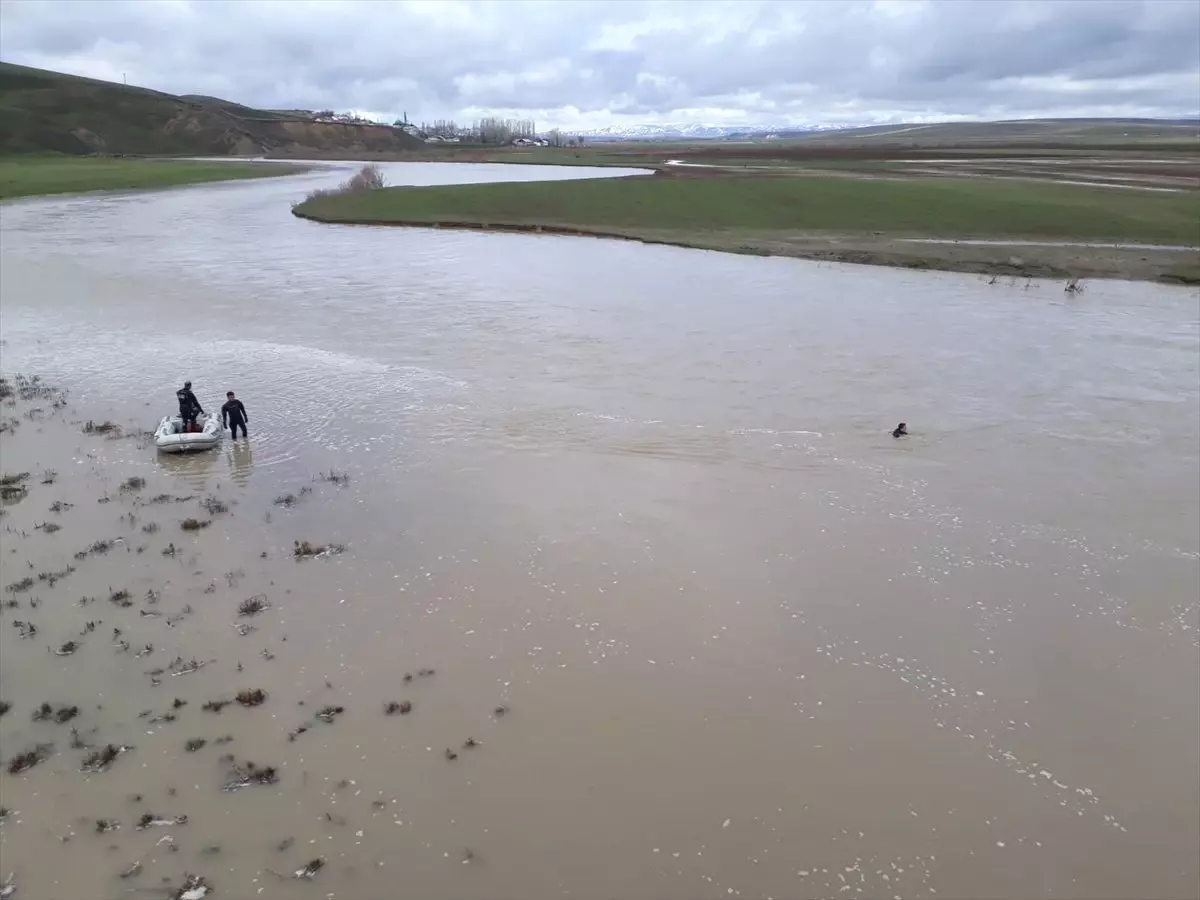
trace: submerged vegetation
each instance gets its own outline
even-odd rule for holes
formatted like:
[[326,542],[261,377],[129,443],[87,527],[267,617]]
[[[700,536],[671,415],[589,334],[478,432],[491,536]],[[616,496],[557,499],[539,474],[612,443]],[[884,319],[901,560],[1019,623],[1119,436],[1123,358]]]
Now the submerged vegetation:
[[211,516],[216,516],[228,512],[229,508],[227,504],[215,497],[209,497],[204,499],[201,503],[202,508]]
[[[219,597],[245,583],[263,586],[287,572],[278,590],[290,595],[303,572],[288,561],[324,557],[346,551],[344,544],[295,540],[291,553],[276,554],[275,574],[258,567],[260,544],[241,549],[247,556],[212,569],[201,546],[178,547],[141,515],[148,506],[193,501],[209,518],[186,518],[179,524],[184,531],[232,529],[238,520],[224,514],[253,494],[149,495],[147,477],[106,472],[106,456],[91,447],[87,474],[104,503],[97,507],[78,491],[77,471],[64,469],[63,479],[17,471],[0,476],[0,485],[11,490],[61,492],[72,501],[47,496],[37,507],[16,509],[29,533],[10,527],[8,533],[29,539],[36,553],[15,562],[4,597],[6,607],[38,610],[44,601],[58,617],[45,621],[45,631],[27,618],[11,621],[3,640],[31,639],[27,655],[50,669],[30,672],[31,679],[53,672],[46,685],[77,686],[76,696],[32,701],[21,715],[4,719],[5,733],[50,737],[58,728],[70,732],[68,757],[53,767],[54,743],[24,743],[3,764],[10,775],[20,775],[51,759],[44,777],[71,776],[84,792],[114,788],[109,771],[123,765],[129,775],[156,770],[155,755],[201,754],[187,762],[203,767],[206,748],[232,743],[233,735],[205,734],[202,727],[233,704],[246,709],[225,720],[239,728],[260,728],[281,747],[311,730],[337,729],[346,711],[346,694],[324,679],[324,694],[293,731],[272,732],[275,716],[261,706],[281,703],[264,688],[228,682],[231,676],[288,653],[284,616],[255,618],[273,607],[265,592]],[[100,808],[76,819],[114,850],[149,829],[164,829],[152,845],[168,853],[186,849],[173,829],[188,823],[188,816],[141,813],[146,798],[183,795],[183,788],[169,783],[142,785],[127,799],[138,806],[122,815]],[[209,784],[213,792],[232,793],[280,784],[295,755],[268,766],[224,754]],[[211,632],[190,633],[187,624],[202,595],[215,595],[209,607],[219,628],[223,614],[240,636],[268,634],[262,645],[231,638],[210,645]],[[158,699],[143,698],[141,712],[109,701],[108,689],[95,678],[116,665]],[[55,530],[32,516],[47,506],[73,532],[87,535],[80,550],[41,536]],[[124,879],[146,878],[153,860],[139,847],[109,873]],[[177,688],[163,697],[157,689],[205,669],[187,684],[213,686],[208,699],[185,700]],[[204,879],[189,875],[181,888],[155,891],[184,900],[207,898],[213,891]],[[284,869],[283,879],[311,881],[327,866],[323,856]],[[307,485],[276,498],[266,509],[291,506],[326,489]],[[415,708],[412,699],[378,700],[387,716],[409,716]],[[332,469],[312,479],[341,489],[349,483],[349,475]],[[406,686],[434,675],[433,667],[421,666],[403,679]],[[93,422],[84,429],[94,435],[114,435],[116,425]],[[64,414],[55,424],[68,435],[80,426]],[[29,394],[51,390],[23,379],[20,389]],[[326,822],[345,827],[349,816],[327,813]],[[18,383],[5,382],[10,402],[17,402]],[[57,585],[69,576],[82,590],[65,590]],[[0,700],[0,716],[13,711],[12,699]],[[89,528],[119,529],[99,539]],[[216,853],[215,845],[207,842],[199,854]],[[376,797],[370,809],[384,810],[384,800]],[[133,751],[146,759],[119,760]],[[354,782],[334,779],[340,791]],[[74,447],[94,443],[76,436]],[[478,746],[472,737],[462,747]]]
[[107,770],[119,756],[133,749],[132,747],[125,745],[116,745],[110,743],[101,749],[93,752],[86,757],[82,765],[82,772],[102,772]]
[[15,474],[3,474],[0,478],[0,500],[11,501],[22,499],[28,492],[28,488],[25,483],[30,477],[30,473],[23,472]]
[[236,701],[243,706],[250,707],[261,705],[267,700],[267,693],[261,689],[247,689],[238,692],[236,696]]
[[269,609],[271,605],[265,594],[258,594],[241,601],[238,606],[238,612],[239,616],[250,617]]
[[42,743],[35,746],[12,757],[7,764],[7,770],[11,775],[19,774],[43,762],[50,757],[53,751],[53,745]]
[[99,423],[89,420],[84,425],[82,429],[83,433],[91,435],[120,435],[122,430],[119,425],[110,421],[106,421]]
[[295,493],[290,492],[279,496],[273,501],[275,506],[282,506],[288,508],[295,506],[306,496],[312,493],[312,488],[307,486],[303,486]]
[[336,485],[342,487],[348,486],[350,482],[350,477],[347,473],[341,472],[331,469],[330,471],[319,473],[315,478],[315,480]]
[[307,540],[299,541],[294,542],[293,555],[296,559],[304,559],[343,553],[346,549],[344,545],[336,544],[323,545],[313,544]]

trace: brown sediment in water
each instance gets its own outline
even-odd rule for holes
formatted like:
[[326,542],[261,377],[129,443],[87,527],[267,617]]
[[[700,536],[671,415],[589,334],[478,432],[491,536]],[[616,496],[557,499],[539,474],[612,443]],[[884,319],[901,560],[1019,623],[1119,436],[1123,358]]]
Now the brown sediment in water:
[[[203,535],[236,525],[227,514],[237,500],[203,491],[200,505],[208,519],[184,518],[180,527],[195,534],[196,545],[183,548],[160,538],[157,522],[138,522],[138,507],[187,503],[197,492],[179,489],[155,469],[152,449],[140,474],[123,473],[114,492],[105,487],[114,482],[101,461],[82,471],[61,454],[38,480],[29,466],[1,476],[7,504],[39,493],[41,510],[50,509],[84,547],[77,551],[39,540],[63,527],[56,523],[13,521],[9,531],[14,558],[5,563],[30,568],[30,573],[8,581],[9,608],[26,598],[39,622],[16,620],[3,632],[0,659],[7,683],[17,670],[22,681],[42,682],[72,702],[39,702],[24,721],[38,728],[64,726],[83,716],[89,727],[71,730],[70,749],[82,751],[72,765],[83,773],[71,791],[86,806],[92,777],[107,784],[137,784],[137,798],[184,793],[169,784],[168,760],[178,754],[195,755],[208,744],[233,742],[233,735],[199,734],[180,744],[162,730],[175,721],[197,729],[229,703],[258,708],[269,700],[267,688],[233,686],[234,659],[209,675],[220,663],[221,647],[200,636],[194,622],[203,621],[202,629],[229,625],[230,599],[204,606],[195,617],[193,603],[204,595],[236,589],[244,580],[259,588],[272,584],[291,554],[278,554],[274,563],[256,551],[239,565],[221,565],[222,581],[205,578],[206,559],[220,559]],[[97,417],[80,426],[65,403],[39,415],[38,433],[19,427],[4,430],[3,458],[52,457],[44,448],[85,444],[140,432]],[[212,795],[191,797],[199,806],[219,807],[222,796],[248,786],[269,786],[281,781],[282,766],[233,761],[224,781],[206,778]],[[5,777],[34,778],[55,752],[50,741],[30,742],[5,759]],[[21,404],[61,396],[52,388],[24,378],[1,381],[5,402],[18,414]],[[39,635],[41,626],[76,636],[21,655],[20,670],[12,668],[19,654],[10,640]],[[260,666],[276,657],[271,648],[286,647],[287,635],[268,623],[263,647],[254,649]],[[236,616],[255,616],[273,606],[262,590],[232,604]],[[100,703],[96,691],[112,692],[105,683],[117,674],[142,678],[142,690],[121,689]],[[161,684],[177,680],[187,694],[171,699],[168,711],[153,714]],[[5,834],[24,848],[28,860],[48,858],[27,829]],[[131,830],[184,824],[187,817],[147,814]],[[119,875],[130,878],[154,871],[140,847],[128,848],[137,861]],[[94,828],[123,846],[118,820],[97,819]],[[315,556],[343,552],[342,545],[296,545]],[[346,487],[350,477],[331,471],[317,480],[332,487]],[[97,634],[99,624],[111,629],[112,638],[87,647],[81,638]],[[64,579],[80,579],[91,596],[64,592]],[[203,880],[189,879],[179,895],[191,897],[206,889]],[[330,723],[345,707],[331,704],[316,715]],[[314,487],[302,486],[284,506],[319,493]],[[103,622],[90,609],[96,598],[109,600]],[[122,766],[117,760],[136,748],[140,766]],[[4,746],[12,747],[11,716],[4,716]],[[203,692],[223,689],[229,699],[203,700]],[[26,891],[39,891],[37,874],[22,879]],[[159,647],[164,662],[143,668]],[[135,715],[127,701],[136,697],[143,709]],[[11,711],[11,700],[0,701],[0,716]],[[278,747],[289,746],[284,733],[277,734]],[[144,596],[145,604],[135,611],[135,598]],[[244,636],[254,627],[236,626]],[[7,797],[15,782],[2,785]],[[321,868],[308,866],[307,879]]]
[[[579,427],[569,383],[550,399],[572,407],[548,424],[507,387],[494,416],[437,448],[447,473],[409,461],[410,445],[343,491],[321,481],[301,507],[283,512],[272,501],[332,461],[304,456],[253,469],[243,485],[229,478],[231,454],[181,462],[145,457],[146,495],[212,495],[238,504],[202,533],[144,535],[118,515],[142,505],[114,487],[141,464],[130,445],[72,435],[80,454],[122,451],[123,463],[6,459],[9,469],[64,473],[12,510],[15,573],[60,570],[63,550],[30,523],[59,495],[79,501],[63,518],[72,550],[99,538],[125,540],[77,564],[79,571],[16,614],[41,626],[41,640],[20,641],[6,622],[0,664],[19,711],[2,721],[6,748],[64,735],[27,715],[41,699],[80,705],[86,740],[138,747],[98,777],[73,771],[85,752],[67,752],[3,784],[5,802],[23,811],[3,836],[31,896],[87,896],[97,872],[115,895],[117,869],[139,857],[146,885],[181,877],[211,841],[223,843],[218,896],[253,896],[265,865],[290,874],[318,849],[331,863],[320,873],[322,894],[389,896],[396,884],[421,897],[585,895],[598,889],[623,897],[650,883],[664,900],[695,895],[836,896],[841,872],[868,896],[938,896],[1135,895],[1138,883],[1165,897],[1190,896],[1178,863],[1193,846],[1183,726],[1192,723],[1176,699],[1189,669],[1164,663],[1185,632],[1166,633],[1153,604],[1103,615],[1098,588],[1140,584],[1178,598],[1192,582],[1163,557],[1145,582],[1122,560],[1115,579],[1075,577],[1107,566],[1093,538],[1085,556],[1071,521],[1005,517],[1003,504],[973,505],[963,433],[904,409],[916,436],[899,448],[885,433],[899,415],[841,436],[834,451],[878,467],[843,469],[802,439],[765,435],[771,453],[725,435],[719,408],[680,392],[679,426]],[[819,297],[783,339],[794,353],[769,346],[770,315],[750,334],[725,334],[698,308],[694,343],[661,348],[690,374],[698,344],[721,346],[702,390],[751,403],[762,385],[727,360],[741,352],[793,368],[824,351],[803,342],[815,314],[838,306]],[[638,383],[664,374],[656,363],[623,383],[616,370],[622,342],[568,322],[551,337],[563,360],[596,356],[590,375],[638,413]],[[163,613],[196,607],[176,628],[108,604],[74,608],[81,592],[104,597],[114,588],[160,591]],[[277,768],[281,782],[223,794],[224,750]],[[1020,536],[976,527],[989,512],[1001,521],[1063,524],[1054,540],[1012,551]],[[100,840],[57,842],[74,816],[121,815],[125,828]],[[849,337],[829,344],[855,370],[886,363],[891,374],[911,345],[903,340],[880,363]],[[249,686],[271,693],[263,710],[227,708],[218,720],[200,706]],[[136,837],[129,825],[143,809],[191,815],[190,825]],[[349,553],[308,565],[291,560],[293,540],[346,541]],[[795,419],[822,415],[829,374],[789,397]],[[1001,431],[1005,450],[981,458],[1024,463],[1029,430],[1012,421]],[[45,653],[100,615],[107,621],[70,660]],[[957,521],[904,471],[930,481],[951,477]],[[1160,754],[1161,772],[1184,775],[1182,791],[1126,770]],[[135,718],[140,710],[164,711],[174,695],[191,701],[168,728]],[[996,289],[999,322],[1041,298]],[[262,592],[275,607],[251,620],[237,616],[237,603]],[[912,278],[983,304],[963,279]],[[1093,289],[1075,318],[1091,322],[1113,298]],[[152,860],[145,845],[170,832],[180,851]],[[237,742],[187,754],[184,739],[216,740],[227,729]],[[768,264],[797,274],[797,302],[819,267]],[[1075,434],[1054,445],[1081,461],[1094,455]],[[380,714],[409,696],[423,708],[406,720]],[[1034,759],[1068,789],[1018,771]],[[216,661],[174,678],[168,660]],[[1108,662],[1138,658],[1136,685]],[[1035,467],[1007,484],[1049,487]],[[296,836],[296,858],[273,855],[283,836]],[[328,726],[311,715],[328,704],[345,710]],[[1175,718],[1136,728],[1147,706]],[[128,654],[108,642],[109,627],[122,627]],[[285,731],[307,719],[312,726],[291,744]],[[919,399],[927,411],[942,394],[934,384]],[[1039,393],[1028,398],[1031,419],[1047,404]],[[921,517],[945,516],[946,528],[923,527]],[[1047,378],[1074,372],[1061,356]],[[924,364],[941,372],[947,348]],[[482,863],[462,867],[467,845]],[[246,571],[234,588],[221,573]],[[160,521],[172,526],[197,505]]]

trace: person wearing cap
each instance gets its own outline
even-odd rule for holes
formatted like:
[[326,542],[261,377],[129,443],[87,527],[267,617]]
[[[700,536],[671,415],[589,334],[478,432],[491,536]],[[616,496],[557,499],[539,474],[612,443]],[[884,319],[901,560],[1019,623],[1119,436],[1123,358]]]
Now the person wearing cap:
[[179,414],[183,421],[185,431],[190,431],[194,428],[198,414],[206,414],[191,389],[191,382],[187,380],[182,388],[175,393],[179,404]]

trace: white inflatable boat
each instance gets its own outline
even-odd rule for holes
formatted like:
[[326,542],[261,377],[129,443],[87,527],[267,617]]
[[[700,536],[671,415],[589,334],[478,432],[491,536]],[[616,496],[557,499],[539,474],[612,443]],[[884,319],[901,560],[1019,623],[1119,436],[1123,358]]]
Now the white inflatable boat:
[[154,435],[155,445],[159,451],[172,453],[209,450],[218,446],[223,438],[223,429],[220,421],[216,416],[208,415],[197,416],[197,424],[200,430],[193,432],[185,432],[182,419],[178,416],[168,416],[163,418]]

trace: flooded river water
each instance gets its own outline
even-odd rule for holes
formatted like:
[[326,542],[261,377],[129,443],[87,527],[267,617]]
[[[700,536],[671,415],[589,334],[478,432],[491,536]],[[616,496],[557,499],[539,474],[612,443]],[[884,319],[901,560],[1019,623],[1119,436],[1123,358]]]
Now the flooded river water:
[[[459,898],[1195,898],[1200,891],[1200,322],[1197,292],[1148,284],[1091,282],[1076,296],[1061,285],[756,258],[588,239],[329,226],[294,219],[288,205],[346,170],[150,193],[27,201],[0,207],[0,364],[70,390],[68,408],[28,415],[5,437],[3,471],[35,473],[2,520],[4,584],[71,565],[75,573],[7,593],[0,638],[0,757],[53,742],[50,758],[23,774],[0,773],[0,866],[30,898],[101,898],[205,876],[221,897]],[[187,377],[210,412],[234,389],[250,411],[250,441],[202,457],[156,459],[146,441],[82,435],[84,419],[152,429]],[[414,164],[387,167],[393,184],[580,176],[584,170]],[[65,725],[30,720],[40,702],[80,705],[79,736],[134,747],[102,773],[84,774]],[[278,769],[278,782],[224,793],[228,753]],[[251,687],[267,691],[265,705],[205,713],[200,705]],[[345,544],[339,555],[294,560],[293,543]],[[143,813],[189,817],[185,825],[135,830]],[[272,608],[239,619],[237,602],[261,593]],[[181,678],[168,665],[177,657],[211,663]],[[316,857],[326,864],[311,880],[289,876]],[[68,658],[46,652],[74,635],[81,648]],[[178,528],[192,514],[214,521],[195,535]],[[385,715],[386,702],[412,702],[410,715]],[[333,468],[350,476],[343,486],[318,479]],[[96,834],[99,818],[120,820],[120,830]],[[109,538],[110,552],[73,555]],[[127,588],[134,607],[104,599]],[[196,499],[155,505],[154,493]],[[203,514],[204,496],[230,509]],[[38,623],[32,640],[12,620]]]

